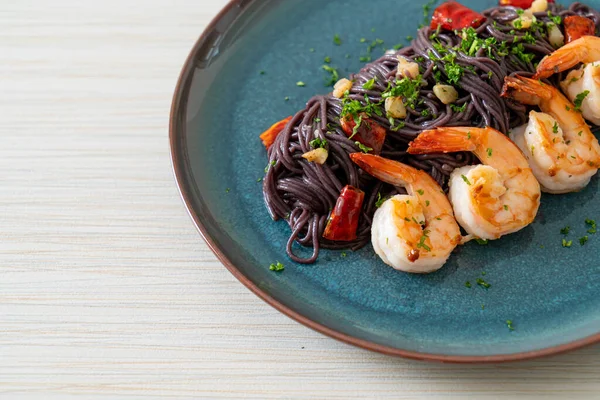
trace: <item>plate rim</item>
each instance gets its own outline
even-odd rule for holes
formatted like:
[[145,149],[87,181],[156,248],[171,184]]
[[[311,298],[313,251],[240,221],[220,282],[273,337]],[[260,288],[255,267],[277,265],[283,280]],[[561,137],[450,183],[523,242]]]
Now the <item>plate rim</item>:
[[[185,167],[187,158],[180,150],[185,127],[177,118],[180,113],[180,108],[185,105],[183,97],[186,93],[197,55],[208,38],[215,28],[232,9],[236,7],[240,9],[241,14],[248,4],[263,0],[230,0],[218,14],[209,23],[194,44],[183,65],[176,84],[172,100],[169,119],[169,145],[171,165],[178,191],[188,214],[203,239],[227,270],[247,288],[266,303],[285,315],[309,328],[339,341],[364,349],[387,355],[422,361],[428,361],[459,364],[474,364],[497,363],[520,361],[561,354],[595,344],[600,342],[600,331],[596,334],[568,343],[532,351],[509,354],[502,354],[487,356],[473,356],[447,355],[432,353],[411,351],[375,343],[340,332],[310,319],[286,306],[265,292],[255,284],[234,265],[223,250],[211,237],[198,212],[194,209],[190,194],[191,183],[186,180]],[[234,22],[235,18],[227,24],[229,25]]]

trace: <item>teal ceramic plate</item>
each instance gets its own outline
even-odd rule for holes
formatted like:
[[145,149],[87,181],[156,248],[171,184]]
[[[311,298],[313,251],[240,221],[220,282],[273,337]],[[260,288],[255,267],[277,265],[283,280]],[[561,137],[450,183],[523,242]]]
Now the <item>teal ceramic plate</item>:
[[[289,262],[284,251],[290,230],[285,222],[272,222],[263,203],[261,185],[257,180],[262,177],[267,158],[258,135],[272,123],[299,110],[313,94],[325,92],[322,67],[325,55],[346,74],[360,69],[363,63],[358,59],[368,46],[360,40],[379,38],[391,46],[414,34],[423,19],[423,2],[388,0],[361,0],[240,0],[231,2],[208,27],[195,46],[184,67],[175,94],[171,118],[170,137],[175,176],[187,208],[204,238],[227,268],[251,290],[274,307],[307,326],[345,342],[384,353],[420,359],[454,362],[491,362],[523,359],[566,351],[600,340],[600,236],[587,234],[585,218],[600,219],[600,198],[597,178],[581,193],[558,196],[543,195],[541,211],[535,223],[521,232],[484,246],[471,243],[459,249],[440,272],[425,277],[395,272],[378,259],[370,246],[343,257],[342,252],[324,251],[315,265],[300,265]],[[571,226],[571,248],[562,247],[561,227]],[[461,1],[478,10],[494,5],[495,1]],[[280,274],[269,270],[270,263],[281,260],[287,268]],[[487,290],[475,283],[479,277],[492,285]],[[341,36],[342,46],[332,43],[335,33]],[[589,242],[582,247],[577,239],[589,235]],[[588,4],[600,7],[600,0],[587,0]],[[508,329],[506,321],[511,319],[514,330]],[[471,289],[464,286],[467,281],[474,283]],[[303,80],[305,87],[295,85]]]

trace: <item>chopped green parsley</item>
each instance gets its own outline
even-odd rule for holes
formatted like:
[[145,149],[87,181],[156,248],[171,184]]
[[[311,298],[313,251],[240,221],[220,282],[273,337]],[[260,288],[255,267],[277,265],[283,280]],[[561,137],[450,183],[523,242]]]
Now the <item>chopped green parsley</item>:
[[369,152],[373,151],[373,148],[371,148],[357,141],[356,140],[355,144],[361,151],[365,153],[369,153]]
[[558,132],[559,127],[557,122],[555,122],[552,129],[553,129],[553,133],[557,134]]
[[468,103],[464,103],[462,106],[458,106],[454,104],[450,104],[450,107],[454,112],[458,113],[463,112],[466,110],[467,104]]
[[340,46],[342,44],[342,40],[339,34],[335,34],[333,38],[333,40],[334,44]]
[[307,85],[304,82],[300,81],[299,80],[296,84],[296,86],[300,87],[304,87]]
[[430,231],[426,230],[424,231],[419,243],[417,244],[417,248],[422,248],[428,252],[432,251],[431,250],[431,249],[427,244],[426,246],[425,242],[428,237],[428,233],[429,235]]
[[569,226],[565,226],[567,227],[561,229],[560,232],[560,233],[564,235],[568,235],[570,231],[570,227]]
[[277,263],[271,263],[269,269],[272,271],[280,272],[284,270],[285,268],[283,264],[279,262],[275,262]]
[[562,239],[562,246],[566,248],[570,248],[571,247],[573,242],[572,243],[572,239],[571,241],[567,241],[566,239]]
[[376,208],[380,208],[386,200],[387,199],[382,197],[380,192],[378,192],[378,195],[377,200],[375,204]]
[[585,90],[584,92],[578,94],[575,99],[574,101],[575,109],[576,111],[581,112],[581,108],[584,100],[590,93],[590,91],[589,90]]
[[487,283],[484,279],[480,278],[479,277],[476,281],[478,285],[486,289],[490,288],[491,286],[491,284]]
[[322,68],[325,71],[330,74],[325,79],[325,86],[329,87],[330,86],[334,86],[337,81],[339,80],[339,73],[337,69],[332,67],[328,65],[323,65]]
[[585,222],[590,228],[587,232],[591,234],[595,234],[597,233],[597,229],[596,222],[595,220],[587,219],[586,218]]
[[416,191],[418,192],[417,193],[422,196],[423,196],[425,192],[423,191],[425,190],[420,189]]
[[476,241],[479,245],[486,245],[490,242],[488,240],[484,239],[477,238]]
[[584,236],[579,239],[579,241],[581,246],[583,246],[588,242],[589,238],[588,236]]
[[328,141],[320,138],[317,138],[309,142],[310,146],[315,149],[320,148],[325,148],[327,145]]
[[465,284],[466,287],[468,288],[472,288],[472,285],[470,281],[467,281]]
[[470,186],[471,184],[471,183],[468,178],[464,175],[461,175],[461,177],[466,184]]
[[376,77],[373,77],[373,78],[369,80],[362,85],[363,89],[370,90],[374,87],[376,79]]
[[507,326],[510,331],[514,331],[515,330],[513,325],[513,321],[511,320],[507,320],[506,323]]
[[548,11],[548,16],[552,21],[554,24],[559,25],[562,23],[562,18],[559,16],[554,16],[551,11]]

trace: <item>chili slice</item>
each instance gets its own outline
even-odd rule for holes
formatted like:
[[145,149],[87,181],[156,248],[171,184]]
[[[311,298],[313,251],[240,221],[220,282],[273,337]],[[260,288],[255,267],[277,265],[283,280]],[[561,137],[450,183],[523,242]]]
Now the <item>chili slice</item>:
[[564,23],[566,36],[566,42],[567,44],[580,38],[584,36],[594,36],[596,28],[594,23],[591,19],[579,16],[569,16],[564,19]]
[[342,189],[341,193],[337,200],[336,204],[328,220],[323,236],[325,239],[333,241],[352,241],[356,239],[359,220],[361,215],[362,207],[365,195],[363,191],[352,186],[348,185]]
[[364,117],[360,119],[361,122],[355,134],[354,131],[356,126],[356,122],[352,116],[348,115],[340,121],[342,129],[347,136],[353,140],[357,141],[365,146],[373,149],[373,154],[379,155],[383,147],[386,137],[386,129],[372,119]]
[[260,135],[260,138],[267,149],[272,146],[280,132],[284,130],[284,129],[288,123],[292,118],[292,116],[284,119],[274,124],[268,129]]
[[450,31],[459,30],[470,27],[475,28],[479,27],[486,19],[486,17],[479,13],[455,1],[449,1],[442,4],[434,11],[430,27],[434,30],[439,28]]

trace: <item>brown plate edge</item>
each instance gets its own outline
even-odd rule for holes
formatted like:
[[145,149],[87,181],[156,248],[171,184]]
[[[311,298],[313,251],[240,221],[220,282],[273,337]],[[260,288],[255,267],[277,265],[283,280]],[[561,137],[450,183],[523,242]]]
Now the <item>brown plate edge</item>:
[[194,212],[184,172],[185,164],[185,157],[178,153],[179,146],[178,123],[176,116],[182,104],[182,96],[197,53],[206,38],[220,20],[234,7],[240,7],[240,3],[249,1],[231,0],[206,27],[204,31],[194,45],[187,58],[178,79],[173,97],[170,113],[169,130],[169,141],[172,166],[177,187],[186,209],[198,231],[209,247],[229,272],[256,295],[277,310],[298,322],[316,331],[342,342],[368,350],[388,355],[423,361],[460,364],[476,364],[514,362],[561,354],[600,342],[600,333],[569,343],[534,351],[490,356],[452,356],[409,351],[377,344],[336,331],[309,319],[284,305],[263,291],[248,278],[239,271],[212,239],[198,215]]

